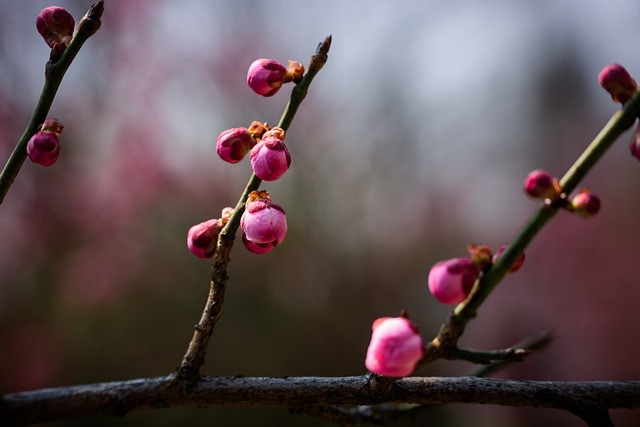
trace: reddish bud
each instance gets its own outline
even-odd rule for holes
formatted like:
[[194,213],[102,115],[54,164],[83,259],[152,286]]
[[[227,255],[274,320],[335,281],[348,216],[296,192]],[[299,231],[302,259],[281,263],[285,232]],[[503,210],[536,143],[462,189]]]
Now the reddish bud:
[[402,317],[390,318],[386,317],[378,319],[373,323],[371,340],[367,351],[365,363],[367,369],[379,375],[398,378],[410,375],[423,355],[424,347],[422,339],[416,326],[409,319]]
[[599,198],[591,193],[589,189],[584,189],[572,198],[570,204],[571,210],[579,216],[586,219],[592,217],[598,213],[600,209],[601,204]]
[[192,253],[200,258],[210,258],[214,254],[219,233],[222,228],[222,225],[218,219],[211,219],[196,225],[192,226],[188,232],[187,239],[187,246]]
[[234,128],[223,131],[218,137],[216,144],[216,150],[221,159],[232,164],[241,161],[256,143],[255,140],[247,128]]
[[258,94],[267,97],[274,95],[280,88],[285,81],[287,75],[287,71],[285,67],[277,61],[262,58],[256,60],[250,65],[247,76],[247,84]]
[[75,24],[73,17],[68,11],[61,7],[55,6],[50,6],[41,11],[36,20],[36,26],[37,30],[50,48],[63,52],[69,44],[72,38]]
[[541,170],[535,170],[529,173],[525,179],[523,187],[524,192],[529,196],[533,198],[543,199],[547,198],[552,199],[556,197],[560,194],[561,190],[557,179],[545,171]]
[[245,234],[248,241],[262,245],[269,244],[274,246],[280,243],[284,240],[287,229],[287,225],[285,213],[281,206],[272,202],[266,191],[259,192],[255,190],[249,194],[244,213],[241,218],[241,227]]
[[598,79],[599,83],[611,96],[614,101],[624,104],[631,98],[638,88],[636,81],[632,78],[625,68],[618,64],[610,64],[604,68],[599,74]]
[[279,135],[278,129],[284,133],[281,129],[275,128],[265,133],[262,140],[251,149],[250,159],[252,167],[256,176],[265,181],[274,181],[280,178],[289,168],[291,161],[291,157],[287,148],[282,139],[273,135]]
[[[520,269],[522,266],[525,260],[525,254],[521,253],[517,259],[511,267],[510,266],[509,272],[514,272]],[[493,257],[493,258],[492,262],[495,263],[503,252],[507,249],[507,245],[502,245],[496,252]]]
[[261,254],[268,253],[276,247],[277,243],[275,240],[269,243],[264,244],[252,242],[253,241],[248,240],[245,233],[243,232],[242,241],[246,249],[250,252],[256,254]]
[[428,278],[429,289],[436,299],[445,304],[457,304],[463,301],[471,291],[480,274],[480,270],[476,264],[470,259],[466,258],[457,258],[439,262],[431,268]]

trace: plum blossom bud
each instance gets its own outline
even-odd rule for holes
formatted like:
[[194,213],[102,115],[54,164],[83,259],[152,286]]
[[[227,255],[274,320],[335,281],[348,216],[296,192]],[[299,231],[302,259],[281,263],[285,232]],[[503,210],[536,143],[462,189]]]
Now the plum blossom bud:
[[256,176],[265,181],[274,181],[280,178],[289,168],[291,161],[291,157],[287,148],[283,141],[284,135],[284,131],[279,128],[275,128],[266,132],[262,140],[251,149],[250,158],[252,167]]
[[68,11],[61,7],[55,6],[50,6],[42,10],[39,14],[36,20],[36,26],[37,30],[50,48],[57,49],[60,53],[64,51],[69,44],[72,38],[75,24],[73,17]]
[[558,180],[547,172],[542,170],[535,170],[530,172],[525,179],[523,187],[524,192],[529,196],[533,198],[545,199],[546,198],[552,199],[556,197],[561,193],[561,189],[559,185]]
[[255,140],[247,128],[232,128],[224,131],[218,136],[216,144],[216,150],[221,159],[232,164],[241,161],[256,143]]
[[[511,267],[510,266],[509,272],[514,272],[520,269],[522,266],[525,260],[525,254],[521,253],[517,259]],[[495,263],[503,252],[507,249],[507,245],[502,245],[496,252],[493,257],[493,258],[492,262]]]
[[188,232],[187,239],[187,246],[192,253],[200,258],[210,258],[214,254],[216,246],[218,235],[222,228],[222,225],[218,219],[211,219],[196,225],[192,226]]
[[633,95],[637,91],[638,87],[636,82],[629,74],[625,68],[618,64],[611,64],[603,68],[598,77],[599,84],[609,93],[615,102],[626,103]]
[[274,95],[280,88],[285,81],[287,74],[287,69],[277,61],[263,58],[256,60],[250,65],[247,76],[247,82],[253,91],[260,95],[267,97]]
[[630,149],[631,153],[636,159],[640,160],[640,124],[639,124],[634,131],[631,138],[630,145]]
[[371,340],[367,351],[365,363],[367,369],[379,375],[398,378],[410,375],[423,355],[424,347],[422,339],[416,326],[408,319],[404,317],[385,317],[377,319],[373,324]]
[[269,243],[264,244],[252,242],[253,241],[248,240],[245,233],[243,232],[242,241],[246,249],[250,252],[256,254],[261,254],[268,253],[276,247],[277,243],[275,240]]
[[62,131],[63,127],[61,123],[55,119],[46,119],[44,123],[39,126],[39,131],[31,137],[27,144],[27,155],[32,162],[39,164],[43,166],[48,166],[52,164],[58,159],[60,152],[60,143],[58,137]]
[[266,191],[254,191],[249,194],[246,204],[245,211],[241,218],[241,227],[248,241],[257,244],[265,245],[267,244],[275,246],[283,241],[285,237],[287,229],[287,223],[285,213],[281,206],[271,201],[270,197]]
[[584,189],[572,198],[570,203],[571,209],[574,213],[581,217],[586,219],[592,217],[598,213],[600,209],[601,204],[599,198],[591,193],[589,189]]
[[471,291],[480,274],[480,270],[476,264],[469,258],[457,258],[439,262],[431,268],[428,278],[429,291],[441,302],[445,304],[457,304],[463,301]]

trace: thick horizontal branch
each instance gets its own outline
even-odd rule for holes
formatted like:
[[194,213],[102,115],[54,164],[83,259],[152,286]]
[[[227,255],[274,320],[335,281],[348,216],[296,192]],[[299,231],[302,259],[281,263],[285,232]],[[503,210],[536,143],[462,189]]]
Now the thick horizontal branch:
[[414,377],[395,380],[371,376],[333,377],[289,377],[275,378],[253,377],[204,377],[194,383],[176,380],[174,376],[167,376],[126,381],[53,388],[4,395],[0,400],[0,419],[9,426],[89,416],[106,415],[122,416],[133,410],[179,407],[236,406],[265,406],[286,408],[294,411],[318,405],[373,405],[387,403],[441,404],[448,403],[489,404],[518,407],[539,407],[563,409],[574,413],[616,408],[640,408],[640,381],[611,382],[607,381],[578,382],[524,381],[489,379],[470,377]]

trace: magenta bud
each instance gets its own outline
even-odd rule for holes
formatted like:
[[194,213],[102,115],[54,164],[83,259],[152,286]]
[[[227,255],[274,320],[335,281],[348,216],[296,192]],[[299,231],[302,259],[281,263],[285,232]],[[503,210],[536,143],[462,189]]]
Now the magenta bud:
[[291,161],[291,157],[287,148],[282,139],[269,133],[279,129],[278,127],[266,133],[264,138],[251,149],[250,159],[252,167],[256,176],[265,181],[274,181],[280,178],[289,168]]
[[636,159],[640,160],[640,124],[639,124],[634,131],[631,138],[630,145],[630,149],[631,153]]
[[266,191],[254,191],[249,194],[244,213],[241,218],[241,227],[245,234],[248,241],[262,245],[269,244],[275,245],[280,243],[284,240],[287,229],[287,223],[285,213],[281,206],[272,202]]
[[599,84],[609,93],[614,101],[624,104],[631,98],[638,88],[636,81],[632,78],[625,68],[618,64],[611,64],[603,68],[598,77]]
[[572,198],[570,203],[572,211],[579,216],[586,219],[592,217],[598,213],[600,209],[601,204],[599,198],[591,193],[589,189],[584,189]]
[[476,264],[469,258],[457,258],[439,262],[431,268],[428,278],[429,289],[436,299],[445,304],[457,304],[463,301],[471,291],[480,274],[480,270]]
[[258,94],[267,97],[274,95],[281,87],[287,77],[287,69],[277,61],[262,58],[256,60],[250,65],[247,76],[247,84]]
[[410,375],[415,369],[416,365],[423,356],[424,348],[423,342],[417,327],[408,319],[404,317],[384,317],[376,320],[372,325],[373,330],[365,361],[367,369],[379,375],[398,378]]
[[40,131],[33,135],[27,143],[27,155],[32,162],[39,164],[43,166],[48,166],[54,163],[58,159],[60,152],[60,145],[58,137],[55,133],[50,132]]
[[274,241],[264,244],[252,242],[253,241],[248,240],[245,233],[243,233],[242,240],[245,247],[249,252],[256,254],[264,254],[269,252],[275,248],[278,242]]
[[[521,268],[524,263],[525,259],[525,254],[521,253],[517,259],[511,267],[510,266],[509,272],[515,272]],[[507,245],[502,245],[496,252],[493,257],[493,258],[492,262],[495,263],[503,252],[507,249]]]
[[187,246],[192,253],[200,258],[209,258],[214,255],[218,235],[223,226],[218,219],[211,219],[193,226],[189,229],[187,237]]
[[541,170],[535,170],[530,172],[525,179],[523,187],[524,192],[529,196],[533,198],[543,199],[547,198],[552,199],[558,196],[561,192],[559,184],[557,179],[545,171]]
[[53,49],[56,48],[59,52],[63,52],[69,44],[72,38],[75,24],[73,17],[66,9],[56,6],[50,6],[42,10],[39,14],[36,20],[36,26],[37,30],[44,39],[48,46]]
[[216,150],[221,159],[230,163],[236,163],[242,160],[244,157],[256,143],[255,139],[252,136],[247,128],[233,128],[224,131],[217,137]]

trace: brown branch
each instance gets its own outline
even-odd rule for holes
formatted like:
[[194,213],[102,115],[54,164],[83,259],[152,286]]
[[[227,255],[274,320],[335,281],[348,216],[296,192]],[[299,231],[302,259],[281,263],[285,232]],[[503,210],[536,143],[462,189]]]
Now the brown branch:
[[[220,316],[228,279],[227,268],[230,261],[230,255],[248,194],[253,190],[257,190],[262,181],[253,173],[235,207],[234,212],[219,236],[213,259],[209,294],[199,322],[195,327],[194,333],[174,378],[177,381],[196,381],[200,375],[200,368],[204,364],[206,351],[216,323]],[[307,72],[293,90],[278,126],[286,131],[290,125],[300,105],[306,96],[309,86],[318,72],[322,69],[327,60],[332,38],[328,36],[324,41],[320,43],[310,60]]]
[[193,383],[175,382],[173,376],[45,389],[4,395],[0,400],[0,419],[8,425],[20,425],[89,416],[106,415],[122,416],[133,410],[179,407],[242,406],[261,406],[285,408],[296,412],[319,405],[374,405],[387,403],[440,404],[460,403],[475,404],[489,404],[517,407],[538,407],[562,409],[576,414],[591,425],[602,425],[608,417],[607,410],[615,408],[640,408],[640,381],[613,382],[609,381],[575,382],[525,381],[490,379],[471,377],[415,377],[393,380],[377,381],[375,377],[366,375],[339,378],[329,377],[290,377],[276,378],[254,377],[204,377]]

